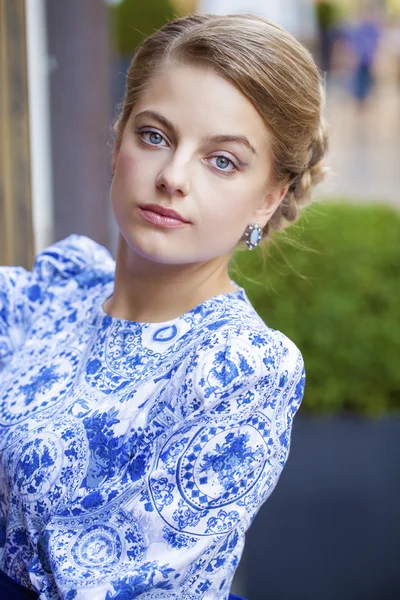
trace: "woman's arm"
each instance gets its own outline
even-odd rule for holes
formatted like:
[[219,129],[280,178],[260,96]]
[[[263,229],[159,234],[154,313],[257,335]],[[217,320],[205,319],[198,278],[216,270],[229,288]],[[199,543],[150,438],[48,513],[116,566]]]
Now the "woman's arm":
[[35,300],[35,290],[34,277],[31,272],[27,271],[21,267],[0,267],[0,373],[10,359],[15,349],[19,347],[23,341],[25,332],[29,326],[31,314]]
[[12,357],[14,352],[23,344],[30,328],[35,314],[43,302],[47,294],[58,285],[64,285],[66,281],[80,275],[85,278],[84,270],[96,266],[108,273],[113,271],[114,261],[107,250],[86,236],[71,235],[66,238],[50,246],[37,255],[32,270],[28,271],[20,267],[0,267],[0,374]]

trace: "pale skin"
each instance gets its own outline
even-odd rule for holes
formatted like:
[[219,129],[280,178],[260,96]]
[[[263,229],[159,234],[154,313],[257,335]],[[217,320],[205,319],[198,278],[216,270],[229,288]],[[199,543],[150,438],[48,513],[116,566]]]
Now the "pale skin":
[[[234,291],[228,272],[229,259],[249,223],[258,223],[264,227],[287,192],[287,187],[272,186],[271,177],[272,164],[269,133],[259,114],[249,100],[229,82],[211,71],[200,67],[171,65],[161,69],[146,88],[133,108],[121,138],[113,153],[112,168],[114,175],[111,191],[111,202],[119,229],[119,235],[113,295],[104,302],[103,309],[109,316],[140,322],[164,322],[175,318],[214,296]],[[139,207],[151,203],[177,211],[189,222],[178,228],[170,229],[147,222],[140,213]],[[240,141],[211,140],[216,136],[241,136]]]

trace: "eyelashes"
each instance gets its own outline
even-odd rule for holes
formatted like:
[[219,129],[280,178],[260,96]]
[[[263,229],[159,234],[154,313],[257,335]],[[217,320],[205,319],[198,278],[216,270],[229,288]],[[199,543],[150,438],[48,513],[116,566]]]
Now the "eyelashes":
[[[207,159],[207,161],[215,171],[224,175],[229,175],[240,170],[240,163],[236,164],[232,159],[222,154],[218,154]],[[140,138],[143,144],[152,147],[158,147],[165,148],[170,146],[163,134],[156,130],[150,129],[137,129],[136,133]],[[230,170],[217,165],[212,164],[210,161],[214,159],[221,162],[226,165],[231,166]],[[166,145],[160,143],[165,140]]]

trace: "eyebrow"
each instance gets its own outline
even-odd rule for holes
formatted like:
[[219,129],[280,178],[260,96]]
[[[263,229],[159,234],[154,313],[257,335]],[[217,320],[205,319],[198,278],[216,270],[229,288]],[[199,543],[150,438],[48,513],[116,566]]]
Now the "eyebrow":
[[[255,149],[249,141],[248,138],[242,135],[231,135],[219,135],[203,137],[202,139],[202,143],[217,143],[236,142],[240,143],[244,145],[249,149],[256,155],[258,154]],[[175,128],[171,122],[165,117],[159,113],[155,111],[150,110],[146,110],[137,114],[134,118],[143,117],[147,117],[152,118],[160,122],[164,126],[172,131],[177,138],[177,132]]]
[[217,143],[232,142],[236,142],[240,143],[244,145],[256,155],[258,155],[256,151],[247,138],[247,137],[240,135],[217,135],[215,136],[207,137],[203,138],[203,143]]

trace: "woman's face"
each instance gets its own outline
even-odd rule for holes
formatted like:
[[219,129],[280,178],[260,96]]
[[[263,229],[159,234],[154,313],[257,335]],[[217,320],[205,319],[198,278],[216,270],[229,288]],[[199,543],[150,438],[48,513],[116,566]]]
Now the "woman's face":
[[[242,237],[248,224],[258,222],[263,228],[285,194],[283,190],[273,189],[270,183],[272,163],[268,132],[260,116],[248,99],[226,80],[209,70],[197,67],[175,66],[161,70],[147,87],[134,107],[124,130],[119,148],[114,151],[113,162],[114,177],[111,192],[112,205],[121,234],[134,252],[152,261],[171,265],[203,263],[220,256],[228,256]],[[159,207],[175,211],[184,221],[162,218],[158,213]]]

